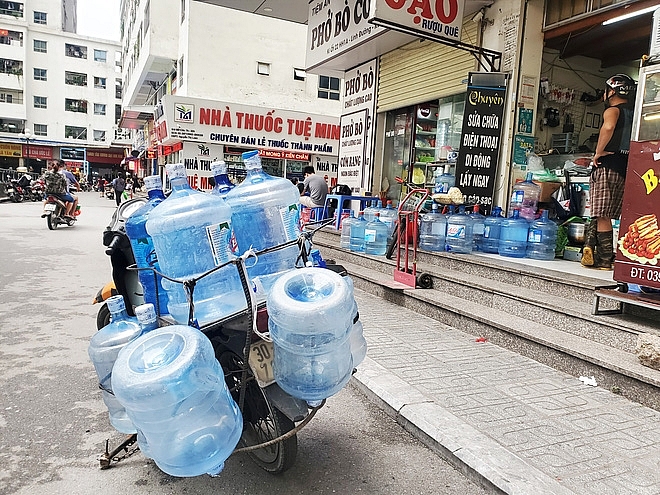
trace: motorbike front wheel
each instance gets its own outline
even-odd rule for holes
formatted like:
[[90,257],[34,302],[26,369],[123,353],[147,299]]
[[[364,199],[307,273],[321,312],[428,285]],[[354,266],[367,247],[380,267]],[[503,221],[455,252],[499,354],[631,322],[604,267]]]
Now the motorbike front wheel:
[[[295,424],[281,412],[273,406],[255,380],[251,379],[246,384],[245,401],[243,411],[244,427],[239,446],[243,447],[261,444],[285,434],[294,428]],[[297,451],[297,437],[294,435],[273,445],[248,452],[253,461],[266,471],[272,474],[279,474],[289,469],[295,462]],[[239,402],[240,383],[243,366],[243,359],[229,350],[221,353],[218,359],[224,371],[227,385],[237,403]]]

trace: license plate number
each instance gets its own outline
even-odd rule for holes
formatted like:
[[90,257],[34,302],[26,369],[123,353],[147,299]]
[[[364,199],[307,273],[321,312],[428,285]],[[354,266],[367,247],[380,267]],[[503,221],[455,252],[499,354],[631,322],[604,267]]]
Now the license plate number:
[[272,342],[260,341],[251,345],[248,362],[252,370],[256,380],[260,387],[265,387],[275,382],[272,365],[273,357],[273,346]]
[[49,203],[44,206],[44,211],[55,211],[57,205],[53,203]]

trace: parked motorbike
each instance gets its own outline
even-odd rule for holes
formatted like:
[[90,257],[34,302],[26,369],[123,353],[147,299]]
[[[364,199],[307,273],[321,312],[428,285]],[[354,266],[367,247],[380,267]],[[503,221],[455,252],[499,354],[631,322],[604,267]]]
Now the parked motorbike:
[[115,199],[115,193],[113,188],[112,185],[106,185],[105,188],[105,194],[106,198],[113,200]]
[[26,191],[19,184],[17,180],[11,180],[10,185],[7,189],[7,193],[9,198],[12,202],[18,203],[23,202],[26,196]]
[[[297,453],[297,431],[310,421],[320,406],[312,408],[303,400],[295,398],[282,390],[272,377],[273,344],[262,339],[260,335],[268,331],[268,316],[265,302],[253,308],[249,302],[246,309],[200,328],[214,346],[216,357],[223,368],[227,385],[243,416],[244,430],[236,452],[246,451],[255,463],[268,472],[275,474],[284,472],[294,464]],[[116,294],[121,294],[127,302],[126,307],[131,314],[136,304],[141,304],[143,300],[134,259],[124,225],[127,217],[145,202],[145,198],[134,198],[121,204],[103,235],[103,244],[107,247],[106,252],[111,258],[113,283],[105,286],[97,295],[94,302],[99,303]],[[107,468],[118,453],[124,451],[136,442],[133,434],[111,452],[106,452],[101,458],[101,468]],[[305,267],[311,247],[311,234],[300,240],[301,252],[299,263]],[[103,304],[97,315],[97,328],[102,328],[111,320],[107,305]],[[246,273],[238,264],[244,262],[240,259],[236,261],[246,297],[250,301],[250,288]],[[168,315],[160,318],[160,326],[170,324],[174,321]],[[339,274],[347,274],[340,265],[327,265]],[[253,331],[253,322],[256,318],[257,333]]]
[[45,195],[45,185],[43,179],[34,180],[30,186],[31,194],[31,198],[34,202],[43,200]]
[[77,220],[77,215],[79,215],[80,209],[78,209],[73,217],[67,217],[63,214],[66,212],[66,206],[64,202],[55,196],[49,194],[44,204],[44,209],[41,217],[46,219],[49,230],[55,230],[60,225],[64,225],[73,226]]

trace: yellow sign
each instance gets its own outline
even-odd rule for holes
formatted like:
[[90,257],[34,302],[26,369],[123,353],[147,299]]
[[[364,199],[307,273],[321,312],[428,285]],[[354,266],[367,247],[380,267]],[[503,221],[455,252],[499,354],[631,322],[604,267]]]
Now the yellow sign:
[[22,157],[22,144],[12,144],[0,143],[0,156],[9,157]]

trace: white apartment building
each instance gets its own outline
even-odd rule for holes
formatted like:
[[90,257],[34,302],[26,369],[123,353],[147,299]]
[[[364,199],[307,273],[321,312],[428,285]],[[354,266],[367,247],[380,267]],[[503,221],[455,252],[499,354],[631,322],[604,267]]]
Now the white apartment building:
[[[334,72],[324,76],[305,73],[307,26],[302,22],[293,22],[195,0],[123,0],[121,4],[124,108],[120,126],[137,130],[133,147],[145,160],[141,166],[149,173],[157,171],[156,165],[174,161],[184,161],[192,173],[202,179],[211,175],[207,163],[216,158],[231,162],[240,176],[240,151],[260,148],[265,167],[273,176],[302,177],[302,167],[312,163],[320,173],[336,177],[340,103],[340,80]],[[174,114],[183,107],[193,110],[186,119]],[[201,180],[196,185],[206,189],[206,182]],[[278,116],[284,124],[278,127]],[[270,128],[266,122],[276,122]]]
[[[38,0],[8,1],[1,0],[0,5],[0,168],[17,168],[22,165],[39,172],[48,158],[61,158],[82,171],[109,171],[122,160],[128,139],[123,139],[115,123],[121,114],[121,74],[118,66],[120,46],[117,42],[77,35],[77,0]],[[91,169],[86,168],[84,161],[90,162]]]

